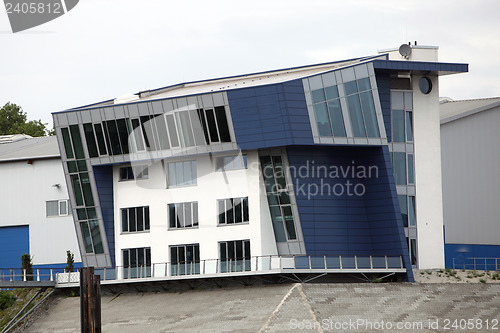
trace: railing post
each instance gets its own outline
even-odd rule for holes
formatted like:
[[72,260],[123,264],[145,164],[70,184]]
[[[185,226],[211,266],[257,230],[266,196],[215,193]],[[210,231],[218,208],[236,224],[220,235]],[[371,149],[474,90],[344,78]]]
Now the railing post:
[[358,269],[357,256],[356,255],[354,256],[355,262],[355,269]]
[[324,269],[327,269],[327,264],[326,255],[324,255]]
[[308,258],[309,264],[309,269],[312,269],[311,261],[311,257],[309,254]]
[[54,281],[53,276],[53,270],[51,267],[50,272],[50,281]]
[[13,269],[10,269],[10,280],[12,283],[13,279]]
[[38,267],[37,269],[37,280],[39,283],[40,279],[40,273]]
[[23,281],[26,282],[27,281],[26,276],[26,269],[23,269]]
[[403,263],[403,259],[401,255],[400,258],[400,268],[403,269],[404,267]]
[[373,269],[373,264],[372,255],[370,255],[370,269]]
[[388,259],[386,254],[385,257],[385,268],[388,269],[389,268],[388,265]]
[[205,274],[206,260],[204,260],[202,261],[203,265],[203,271],[202,269],[203,273],[204,274]]
[[259,257],[255,257],[256,260],[255,271],[258,271],[258,263],[259,259],[258,261]]
[[155,275],[155,265],[157,264],[153,263],[151,269],[152,269],[151,276],[152,277],[156,276]]
[[343,269],[342,258],[341,254],[340,256],[339,254],[339,259],[340,267],[341,271]]

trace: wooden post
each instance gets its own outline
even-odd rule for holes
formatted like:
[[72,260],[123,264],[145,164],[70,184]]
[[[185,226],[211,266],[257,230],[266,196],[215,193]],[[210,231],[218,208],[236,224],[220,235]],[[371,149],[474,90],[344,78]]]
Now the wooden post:
[[101,333],[101,309],[100,286],[100,276],[94,274],[94,267],[85,267],[80,269],[80,292],[81,314],[81,333]]

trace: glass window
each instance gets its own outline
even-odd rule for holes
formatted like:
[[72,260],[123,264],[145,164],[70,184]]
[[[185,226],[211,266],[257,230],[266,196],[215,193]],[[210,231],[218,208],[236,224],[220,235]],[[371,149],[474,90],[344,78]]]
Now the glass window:
[[192,185],[196,185],[197,181],[197,170],[196,161],[185,161],[183,162],[173,162],[168,164],[168,181],[169,187],[187,186]]
[[151,250],[148,246],[148,248],[136,248],[126,249],[122,250],[123,260],[123,276],[125,279],[147,277],[151,277]]
[[313,102],[314,103],[324,102],[325,100],[325,94],[323,88],[311,91],[311,94]]
[[87,206],[94,206],[94,202],[90,183],[89,174],[85,172],[86,173],[81,173],[79,174],[80,178],[81,186],[86,207]]
[[315,103],[314,108],[316,119],[318,130],[320,136],[332,136],[332,134],[330,122],[328,114],[327,106],[325,102],[321,102],[323,103],[316,104]]
[[99,149],[99,154],[102,155],[107,155],[107,151],[104,137],[102,125],[100,124],[94,124],[95,132]]
[[170,246],[170,253],[171,275],[181,275],[200,274],[200,264],[199,244],[189,244],[187,245],[180,245]]
[[293,217],[291,206],[287,205],[289,206],[283,206],[282,209],[283,217],[284,217],[287,234],[289,240],[294,240],[297,238],[296,235]]
[[329,87],[325,87],[326,100],[330,100],[339,98],[339,95],[337,86],[331,86]]
[[405,115],[405,111],[403,110],[392,110],[392,142],[405,142],[405,121],[404,117]]
[[219,171],[226,170],[224,171],[233,170],[246,169],[247,167],[247,155],[243,154],[242,155],[228,156],[221,156],[216,158],[216,170]]
[[176,229],[190,228],[194,227],[198,227],[199,223],[198,218],[198,202],[186,202],[184,203],[168,204],[169,224],[169,228]]
[[410,239],[410,253],[411,263],[412,265],[416,265],[417,263],[417,252],[416,239]]
[[415,196],[408,196],[408,215],[409,225],[411,226],[415,226],[415,220],[416,222],[415,213]]
[[212,143],[215,142],[219,142],[216,123],[215,118],[214,111],[211,109],[207,109],[209,110],[205,110],[208,127],[210,136],[210,140]]
[[198,116],[198,112],[195,110],[191,110],[190,109],[189,114],[190,121],[192,125],[193,134],[194,134],[195,145],[199,146],[201,145],[205,145],[207,144],[205,140],[204,131],[203,133],[202,125]]
[[83,199],[82,190],[79,175],[77,174],[70,176],[75,196],[76,205],[79,206],[84,206]]
[[91,157],[99,157],[97,145],[95,139],[93,127],[94,126],[90,123],[85,123],[87,124],[83,124],[84,131],[90,158]]
[[176,125],[174,117],[174,115],[168,114],[166,117],[167,126],[169,134],[170,142],[172,147],[179,147],[179,142]]
[[357,88],[356,81],[351,81],[349,82],[345,82],[344,84],[345,94],[348,95],[354,94],[358,92]]
[[144,179],[148,179],[149,178],[149,174],[148,167],[146,166],[125,166],[119,168],[119,181],[138,180]]
[[244,223],[249,221],[248,206],[248,198],[247,197],[243,198],[235,198],[218,200],[218,208],[219,224],[225,224]]
[[84,159],[85,157],[81,138],[80,133],[79,126],[77,125],[70,125],[70,131],[73,144],[73,147],[75,154],[76,159]]
[[408,154],[407,156],[408,162],[407,166],[408,168],[408,184],[414,184],[414,155],[412,154]]
[[66,153],[67,160],[68,159],[73,159],[74,157],[71,141],[68,128],[66,127],[60,129],[63,137],[63,141]]
[[380,136],[376,114],[372,93],[371,91],[367,91],[360,93],[360,97],[365,123],[367,135],[370,138],[376,138],[380,137]]
[[80,225],[84,242],[85,248],[86,253],[93,253],[93,247],[90,232],[88,224],[88,222],[81,222]]
[[159,144],[161,149],[165,150],[170,148],[169,140],[167,130],[167,126],[165,122],[165,118],[162,113],[161,115],[157,115],[154,117],[154,121],[157,129],[158,134],[158,138]]
[[328,101],[328,108],[330,116],[331,122],[332,122],[333,134],[336,137],[346,137],[346,133],[345,128],[343,116],[341,108],[340,100],[339,99],[335,99],[335,100]]
[[229,272],[248,271],[251,269],[251,265],[250,260],[251,260],[250,247],[250,240],[239,240],[233,241],[219,242],[220,264],[220,273]]
[[207,124],[205,116],[205,113],[203,109],[199,109],[197,110],[199,119],[202,126],[203,131],[206,143],[206,144],[210,144],[210,140],[208,130]]
[[402,152],[394,152],[393,155],[393,163],[396,185],[405,185],[407,184],[406,165],[406,153]]
[[113,155],[118,155],[122,153],[119,136],[118,135],[118,129],[116,125],[116,121],[115,120],[105,121],[105,125],[107,129],[108,138],[110,143],[111,149],[110,149]]
[[58,205],[59,203],[59,216],[65,216],[69,214],[69,201],[67,200],[59,200]]
[[358,87],[358,91],[361,92],[369,90],[371,90],[371,87],[370,80],[367,76],[366,78],[364,78],[357,80]]
[[217,120],[217,124],[220,136],[221,143],[222,142],[231,142],[230,132],[226,115],[225,107],[223,106],[218,106],[216,107],[215,108],[215,112]]
[[128,154],[129,152],[129,134],[131,133],[131,129],[128,128],[125,119],[117,119],[116,122],[118,132],[119,140],[120,138],[121,149],[123,154]]
[[349,113],[350,118],[354,137],[366,137],[366,133],[365,129],[361,106],[358,95],[352,95],[347,97],[347,101]]
[[410,111],[406,111],[406,141],[413,141],[413,121],[412,112]]
[[175,115],[179,117],[179,121],[182,131],[181,129],[182,137],[181,142],[185,143],[184,144],[183,147],[190,147],[195,145],[192,131],[192,127],[190,121],[188,112],[180,112]]
[[55,201],[47,201],[46,204],[46,216],[48,217],[52,217],[59,216],[59,211],[58,202],[57,200]]
[[123,208],[121,209],[122,223],[122,232],[126,233],[127,232],[135,232],[149,230],[150,223],[149,220],[149,206],[144,206],[140,207]]
[[155,141],[155,139],[153,133],[152,121],[151,121],[149,116],[141,116],[140,119],[142,129],[145,142],[148,151],[149,150],[156,150]]
[[145,149],[142,132],[139,119],[131,119],[132,129],[134,135],[134,139],[137,151],[144,151]]
[[408,227],[408,214],[407,199],[406,195],[398,195],[399,205],[401,210],[401,214],[403,222],[403,226],[405,227]]

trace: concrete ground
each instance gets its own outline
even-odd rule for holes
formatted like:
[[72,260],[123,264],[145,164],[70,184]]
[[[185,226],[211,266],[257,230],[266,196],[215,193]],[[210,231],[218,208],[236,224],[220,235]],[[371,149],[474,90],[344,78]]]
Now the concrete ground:
[[[500,330],[500,284],[477,283],[463,284],[390,283],[376,284],[298,284],[289,284],[223,288],[177,292],[127,292],[115,295],[102,295],[102,331],[106,333],[152,332],[347,332],[399,331],[404,332],[495,332]],[[79,298],[60,296],[51,303],[48,311],[44,313],[25,332],[79,332]]]

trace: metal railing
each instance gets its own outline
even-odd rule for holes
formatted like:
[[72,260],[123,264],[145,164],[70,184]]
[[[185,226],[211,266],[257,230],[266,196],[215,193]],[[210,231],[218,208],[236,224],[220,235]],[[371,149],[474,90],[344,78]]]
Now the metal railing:
[[477,258],[454,258],[452,263],[453,269],[477,270],[483,270],[498,271],[500,268],[500,258]]
[[[255,256],[257,257],[224,260],[216,259],[173,263],[169,262],[155,263],[150,265],[118,266],[111,268],[94,268],[95,275],[101,275],[101,281],[155,278],[187,278],[195,276],[223,276],[231,274],[251,274],[257,272],[282,273],[308,271],[329,272],[346,272],[395,271],[405,271],[402,256],[291,256],[287,257],[281,256]],[[78,273],[58,273],[56,281],[58,285],[78,282]]]
[[26,269],[16,268],[0,268],[0,280],[13,282],[14,281],[21,281],[25,282],[32,281],[36,282],[45,281],[56,281],[57,274],[64,273],[66,269],[62,268],[33,268],[33,273],[29,274]]

